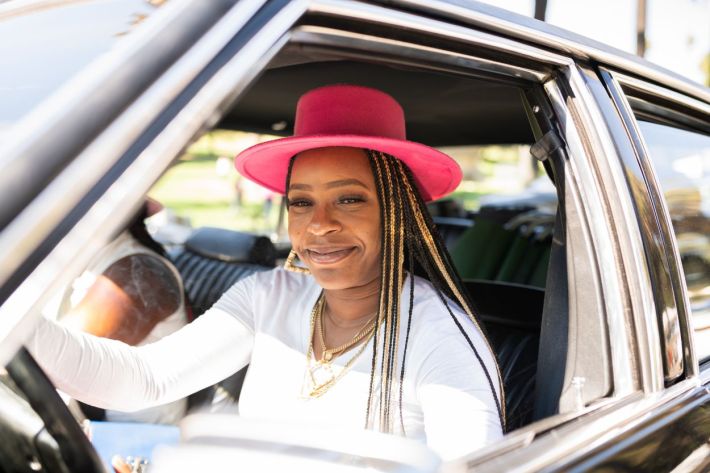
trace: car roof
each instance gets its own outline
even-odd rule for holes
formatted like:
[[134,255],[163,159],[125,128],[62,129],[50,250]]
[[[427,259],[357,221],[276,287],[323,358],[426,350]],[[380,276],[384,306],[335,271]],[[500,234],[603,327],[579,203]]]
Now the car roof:
[[[524,110],[519,88],[512,82],[485,80],[375,61],[337,59],[331,55],[286,46],[276,57],[258,80],[242,97],[238,105],[226,114],[218,126],[224,128],[287,136],[292,134],[295,105],[299,96],[311,88],[334,83],[349,83],[375,87],[392,95],[402,104],[407,118],[407,139],[433,146],[446,146],[532,143],[534,139]],[[386,2],[388,7],[417,12],[436,19],[446,17],[449,22],[462,23],[508,38],[512,38],[587,63],[601,64],[632,76],[639,76],[704,101],[710,101],[708,89],[677,74],[635,56],[599,42],[531,18],[478,2],[453,0],[445,1],[394,0]],[[318,13],[319,1],[314,1],[313,12]]]
[[339,61],[320,61],[268,69],[239,102],[221,121],[219,128],[249,131],[287,136],[293,133],[293,121],[298,97],[312,88],[329,84],[348,83],[377,88],[393,96],[403,107],[407,121],[407,139],[433,146],[454,146],[484,144],[512,144],[533,143],[533,137],[523,106],[519,90],[511,85],[409,68],[343,60]]

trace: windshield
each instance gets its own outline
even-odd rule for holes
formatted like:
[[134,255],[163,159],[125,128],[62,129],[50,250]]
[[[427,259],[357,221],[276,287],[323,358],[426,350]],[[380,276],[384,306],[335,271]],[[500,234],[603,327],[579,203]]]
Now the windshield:
[[118,41],[130,33],[161,4],[164,0],[106,0],[62,2],[18,0],[0,4],[0,104],[0,141],[9,128],[87,65],[113,48]]

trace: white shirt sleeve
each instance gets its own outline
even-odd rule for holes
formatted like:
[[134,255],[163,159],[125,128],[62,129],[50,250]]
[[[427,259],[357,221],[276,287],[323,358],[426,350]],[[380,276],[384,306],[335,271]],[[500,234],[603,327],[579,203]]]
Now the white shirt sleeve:
[[253,324],[248,325],[252,310],[251,301],[253,278],[247,278],[235,284],[210,310],[196,320],[174,333],[152,344],[134,347],[121,342],[72,331],[56,323],[43,319],[27,344],[29,350],[57,387],[71,396],[88,404],[108,409],[133,411],[177,400],[222,380],[248,364],[251,356],[254,338]]
[[[495,400],[483,369],[469,346],[459,334],[448,340],[443,340],[432,349],[417,379],[417,396],[421,405],[428,445],[440,454],[444,460],[452,460],[491,443],[503,436]],[[498,397],[498,383],[492,356],[479,336],[472,340],[486,364]]]

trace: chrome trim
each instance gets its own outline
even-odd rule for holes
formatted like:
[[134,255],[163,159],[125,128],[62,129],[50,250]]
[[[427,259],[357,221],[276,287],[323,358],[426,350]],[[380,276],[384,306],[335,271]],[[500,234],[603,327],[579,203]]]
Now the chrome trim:
[[[689,351],[683,356],[682,352],[678,358],[686,360],[686,372],[693,377],[698,375],[698,361],[694,346],[694,335],[692,331],[690,304],[686,282],[682,269],[681,258],[667,204],[654,167],[650,161],[648,149],[643,135],[638,128],[633,111],[617,78],[620,74],[603,69],[610,74],[611,80],[608,85],[614,89],[619,101],[617,105],[623,107],[625,112],[629,119],[624,121],[624,125],[632,127],[631,132],[635,134],[642,149],[637,151],[643,154],[637,159],[647,161],[648,165],[642,167],[645,178],[649,181],[649,185],[655,188],[658,199],[654,199],[654,204],[657,208],[658,218],[662,219],[662,229],[666,234],[664,238],[674,257],[674,269],[676,274],[671,274],[672,281],[679,286],[680,294],[675,294],[677,307],[676,318],[683,318],[683,324],[686,328],[686,343]],[[634,80],[636,88],[647,91],[661,88]],[[666,346],[673,346],[670,331],[666,331],[664,326],[663,333],[666,339]],[[668,321],[680,330],[679,320]],[[636,85],[648,85],[650,89],[642,89]],[[668,95],[658,95],[667,99]],[[706,113],[710,114],[710,105]],[[667,315],[664,313],[664,322]],[[679,95],[672,92],[671,95]]]
[[[609,443],[635,429],[655,415],[666,412],[671,413],[697,394],[700,385],[696,377],[677,384],[661,392],[644,395],[638,391],[577,419],[536,437],[534,442],[529,445],[482,462],[477,462],[475,457],[466,460],[472,462],[474,471],[496,471],[535,472],[547,469],[558,471],[565,471],[565,467],[589,455],[602,444]],[[463,471],[459,469],[446,471]]]
[[671,90],[640,80],[619,72],[608,71],[621,85],[676,103],[681,106],[695,110],[706,116],[710,116],[710,103],[706,103]]
[[709,385],[710,383],[710,367],[707,368],[699,371],[699,379],[701,384],[704,385]]
[[[0,343],[0,362],[6,362],[32,328],[48,296],[47,287],[61,278],[64,272],[80,266],[115,232],[167,166],[201,129],[212,124],[219,118],[217,110],[227,108],[224,104],[236,97],[234,90],[245,87],[261,69],[283,46],[288,38],[285,34],[291,26],[305,11],[305,1],[292,1],[280,11],[256,34],[252,40],[223,66],[190,101],[96,203],[0,308],[0,341],[16,326],[12,343]],[[155,99],[163,95],[163,88],[168,87],[187,70],[196,73],[203,65],[203,48],[209,48],[217,38],[230,39],[241,27],[226,35],[226,30],[232,21],[242,24],[250,18],[242,17],[245,11],[239,2],[232,13],[226,16],[214,36],[200,41],[197,45],[159,80],[102,135],[91,146],[92,151],[99,149],[107,142],[115,141],[124,143],[123,150],[133,137],[126,137],[125,128],[149,109]],[[86,154],[82,153],[78,160],[86,160]]]
[[[149,92],[134,103],[130,110],[141,110],[132,115],[125,113],[105,130],[95,142],[88,147],[0,233],[0,283],[4,282],[45,238],[66,214],[118,159],[130,144],[167,104],[171,102],[180,91],[234,35],[264,2],[260,1],[240,2],[183,57],[178,60],[158,82],[162,87],[152,86]],[[19,129],[12,129],[27,136],[17,138],[17,147],[3,152],[14,154],[18,148],[26,146],[42,128],[49,127],[77,102],[94,81],[103,77],[106,65],[104,61],[99,61],[88,68],[57,95],[51,98],[25,121]],[[143,45],[143,39],[135,44],[125,47],[123,53],[106,58],[119,63],[128,59],[135,53],[134,49]],[[169,14],[166,23],[183,10]],[[4,334],[0,328],[0,340]],[[161,20],[160,28],[166,27]],[[0,319],[0,327],[5,320]]]
[[570,84],[575,97],[573,101],[582,120],[589,126],[582,127],[591,146],[593,162],[603,181],[611,218],[612,229],[619,228],[624,230],[618,232],[614,230],[619,253],[624,270],[624,278],[630,300],[636,342],[639,350],[638,359],[638,367],[642,376],[642,386],[645,391],[652,392],[662,390],[664,386],[663,367],[658,324],[649,271],[645,259],[638,256],[643,254],[643,244],[635,214],[635,209],[621,163],[612,139],[592,94],[588,89],[583,74],[578,68],[570,68]]
[[[594,157],[589,156],[574,122],[564,96],[555,81],[550,81],[545,84],[545,89],[550,99],[568,147],[568,154],[571,173],[577,183],[577,192],[585,204],[584,213],[591,239],[594,245],[597,266],[601,283],[607,322],[611,336],[609,340],[613,370],[614,396],[623,396],[633,392],[637,389],[634,381],[636,377],[632,363],[636,356],[630,351],[631,342],[628,335],[626,315],[627,311],[626,304],[622,296],[625,292],[623,283],[615,271],[608,271],[609,263],[618,260],[614,239],[610,232],[608,212],[599,196],[604,194],[592,165]],[[574,69],[574,64],[570,62],[568,70]]]
[[710,89],[688,79],[674,72],[625,52],[558,27],[496,7],[474,2],[431,0],[390,0],[394,7],[403,6],[427,12],[432,12],[469,23],[472,27],[495,31],[554,51],[573,55],[580,59],[591,59],[649,79],[692,96],[710,104]]
[[403,56],[406,60],[394,59],[393,62],[415,64],[421,67],[427,67],[421,61],[429,61],[432,55],[437,55],[436,62],[462,73],[463,69],[472,69],[489,72],[493,74],[502,74],[519,79],[536,82],[542,82],[548,75],[531,69],[513,66],[491,60],[402,41],[329,28],[325,27],[304,25],[296,28],[292,31],[292,42],[327,47],[352,49]]
[[[574,420],[587,418],[591,415],[595,416],[597,412],[617,408],[641,397],[638,391],[633,395],[629,395],[622,399],[602,398],[576,412],[556,415],[539,420],[507,434],[500,440],[476,451],[452,461],[445,463],[439,473],[455,473],[473,470],[477,471],[480,465],[483,471],[496,471],[488,467],[492,464],[497,464],[499,458],[503,457],[504,472],[510,471],[512,462],[507,461],[507,453],[514,450],[523,449],[535,450],[536,446],[531,444],[546,433]],[[531,458],[537,454],[529,454]]]
[[427,18],[421,18],[415,15],[370,4],[365,4],[349,0],[313,0],[309,6],[309,13],[313,13],[361,20],[391,28],[397,28],[453,39],[503,52],[550,65],[560,66],[566,64],[567,59],[554,53],[497,36],[444,22]]

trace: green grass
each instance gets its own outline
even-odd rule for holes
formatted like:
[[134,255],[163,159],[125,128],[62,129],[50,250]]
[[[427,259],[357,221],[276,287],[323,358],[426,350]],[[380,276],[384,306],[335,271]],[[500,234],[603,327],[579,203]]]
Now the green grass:
[[216,171],[217,156],[203,154],[196,156],[186,156],[169,170],[156,184],[149,194],[174,212],[177,216],[188,219],[193,227],[214,226],[253,232],[268,233],[274,230],[278,213],[277,204],[273,207],[267,219],[263,215],[263,205],[259,202],[247,202],[237,207],[235,191],[236,172],[230,165],[229,173],[223,176],[218,175]]

